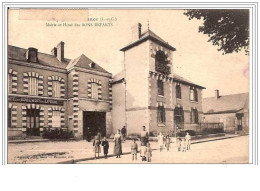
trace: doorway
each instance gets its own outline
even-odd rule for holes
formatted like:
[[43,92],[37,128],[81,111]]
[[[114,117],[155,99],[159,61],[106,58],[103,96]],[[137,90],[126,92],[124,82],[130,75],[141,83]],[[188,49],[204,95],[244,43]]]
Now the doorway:
[[237,120],[237,130],[240,131],[243,129],[243,124],[242,126],[243,122],[242,124],[242,119],[244,115],[243,113],[238,113],[236,114]]
[[27,136],[40,136],[39,121],[40,117],[40,110],[38,109],[27,109],[26,115],[27,129],[26,134],[27,132]]
[[98,132],[100,132],[102,137],[106,136],[106,112],[100,112],[84,111],[83,114],[83,138],[86,139],[92,138],[97,135]]

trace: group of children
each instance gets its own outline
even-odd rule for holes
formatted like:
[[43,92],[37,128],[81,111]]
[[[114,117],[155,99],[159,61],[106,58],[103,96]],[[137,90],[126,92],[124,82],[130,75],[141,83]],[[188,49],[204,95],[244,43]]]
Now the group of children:
[[[152,153],[152,149],[149,142],[145,144],[144,142],[141,142],[140,153],[140,157],[142,158],[142,162],[143,161],[151,162]],[[136,142],[136,139],[133,139],[133,144],[132,142],[131,148],[132,160],[137,160],[138,146]]]
[[106,137],[103,137],[105,138],[101,141],[99,136],[95,136],[93,143],[93,150],[95,154],[94,156],[95,160],[97,158],[99,158],[99,154],[101,153],[101,149],[100,144],[103,148],[104,156],[105,159],[107,159],[107,156],[109,147],[109,143],[106,139]]
[[185,137],[181,137],[183,138],[179,137],[177,139],[178,151],[181,152],[187,152],[185,151],[190,150],[191,141],[191,137],[188,132],[187,132]]

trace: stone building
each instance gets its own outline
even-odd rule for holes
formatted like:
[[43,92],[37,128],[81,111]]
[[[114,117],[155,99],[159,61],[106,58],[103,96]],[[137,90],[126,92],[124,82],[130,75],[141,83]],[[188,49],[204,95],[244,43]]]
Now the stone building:
[[213,97],[203,98],[203,121],[206,123],[223,123],[224,125],[224,131],[227,132],[241,132],[248,133],[249,131],[249,93],[234,94],[230,95],[225,95],[221,96],[219,93],[219,90],[215,90],[215,97]]
[[8,137],[40,136],[45,128],[50,129],[60,128],[66,131],[73,132],[75,136],[82,139],[88,133],[95,135],[97,131],[101,131],[103,135],[110,134],[112,130],[112,121],[111,117],[112,103],[112,89],[110,82],[112,78],[112,74],[108,72],[84,55],[82,55],[75,59],[66,59],[64,55],[64,42],[60,42],[57,46],[52,49],[51,54],[40,53],[36,48],[31,48],[25,49],[8,45]]
[[174,62],[173,55],[176,49],[150,30],[143,32],[139,23],[132,28],[132,42],[120,50],[124,53],[124,71],[114,76],[112,85],[113,89],[113,130],[120,129],[125,125],[128,131],[128,135],[134,134],[139,134],[143,125],[146,126],[151,135],[156,135],[160,131],[164,133],[170,133],[174,131],[176,126],[188,129],[194,129],[202,119],[202,96],[201,94],[203,87],[187,80],[180,76],[174,74],[173,69]]

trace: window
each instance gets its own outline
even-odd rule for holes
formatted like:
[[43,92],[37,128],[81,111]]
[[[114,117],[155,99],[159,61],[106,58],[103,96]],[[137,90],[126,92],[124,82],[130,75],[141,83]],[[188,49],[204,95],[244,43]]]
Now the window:
[[96,83],[91,83],[91,98],[96,99],[98,99],[98,84]]
[[191,112],[191,123],[198,123],[199,122],[198,117],[198,113],[197,109],[192,109]]
[[196,101],[197,103],[198,99],[197,90],[193,87],[191,87],[190,90],[190,100],[192,101]]
[[176,98],[181,99],[181,87],[178,83],[178,85],[176,85]]
[[52,127],[56,128],[60,128],[61,126],[61,120],[60,111],[53,111],[52,114]]
[[60,97],[61,95],[61,86],[59,81],[52,81],[52,93],[53,97]]
[[8,127],[11,127],[12,125],[12,109],[10,108],[8,108]]
[[27,109],[26,115],[27,127],[27,135],[34,136],[38,136],[40,135],[39,126],[40,122],[39,124],[40,119],[39,118],[40,110],[36,109]]
[[183,123],[184,121],[184,114],[183,107],[175,107],[174,112],[174,117],[175,123],[180,124],[178,123]]
[[163,51],[160,50],[156,52],[155,59],[155,70],[158,72],[160,72],[167,75],[171,73],[170,69],[172,69],[168,66],[166,65],[168,65],[167,56]]
[[12,93],[12,74],[8,74],[8,93]]
[[158,106],[157,117],[159,118],[157,119],[158,123],[165,123],[165,110],[164,106]]
[[31,95],[38,95],[38,78],[34,77],[29,77],[28,86],[28,94]]
[[157,83],[158,91],[158,95],[164,96],[164,84],[162,80],[158,80]]

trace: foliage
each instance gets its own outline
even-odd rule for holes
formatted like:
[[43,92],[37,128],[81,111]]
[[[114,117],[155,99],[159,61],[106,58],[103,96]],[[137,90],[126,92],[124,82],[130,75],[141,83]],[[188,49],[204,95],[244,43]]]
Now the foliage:
[[72,132],[62,131],[64,130],[60,129],[57,128],[53,130],[51,129],[47,130],[45,127],[43,133],[42,137],[46,139],[67,139],[74,138],[74,136]]
[[202,130],[202,134],[204,135],[211,134],[224,133],[224,129],[220,127],[221,128],[205,128]]
[[195,18],[200,20],[201,19],[204,21],[203,26],[199,26],[199,32],[209,35],[209,40],[215,45],[219,46],[218,51],[223,51],[223,54],[233,53],[234,52],[240,52],[243,48],[248,56],[249,42],[249,10],[245,9],[218,9],[214,10],[202,9],[193,9],[185,11],[184,15],[188,16],[190,20]]
[[180,131],[178,134],[177,132],[177,136],[181,137],[185,137],[187,132],[188,132],[190,136],[195,136],[196,134],[197,133],[193,130],[184,130]]

